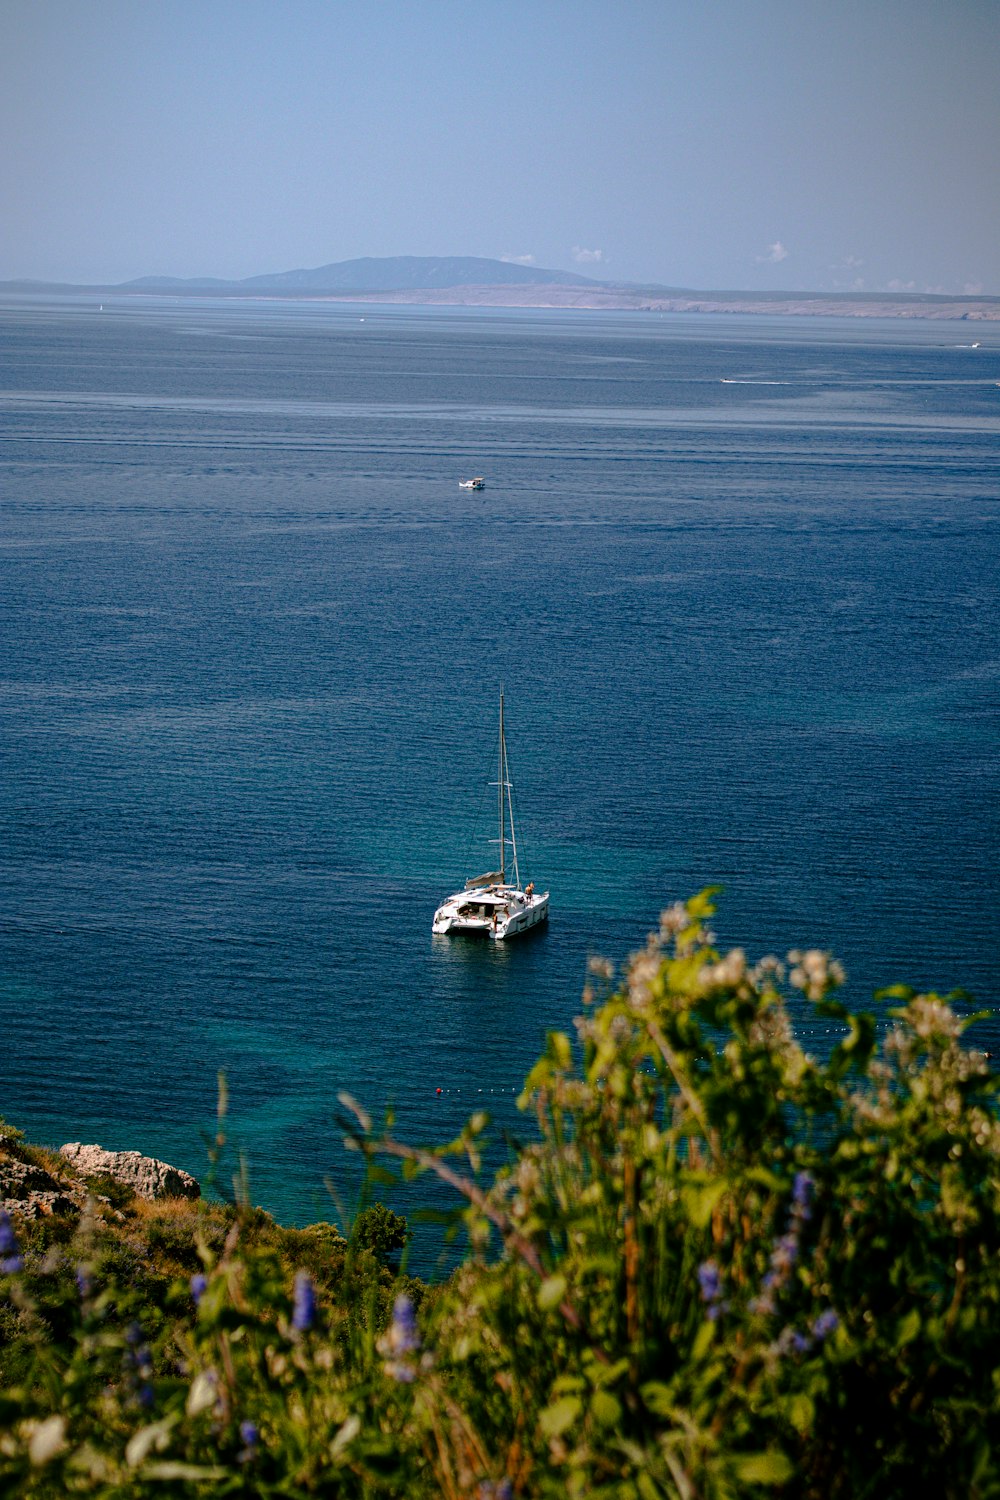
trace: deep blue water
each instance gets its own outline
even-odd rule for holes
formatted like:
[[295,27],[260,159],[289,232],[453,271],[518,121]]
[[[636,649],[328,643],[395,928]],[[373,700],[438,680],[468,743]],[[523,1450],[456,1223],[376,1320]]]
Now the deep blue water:
[[[484,1098],[502,1120],[548,1029],[572,1024],[591,952],[619,960],[642,943],[663,905],[710,882],[725,886],[717,931],[755,956],[803,944],[832,948],[846,964],[852,1003],[895,980],[996,1000],[1000,326],[468,312],[339,306],[76,300],[0,306],[0,1112],[40,1141],[80,1139],[157,1154],[202,1175],[219,1068],[230,1078],[232,1136],[248,1151],[253,1196],[290,1222],[330,1215],[323,1178],[348,1182],[333,1113],[339,1088],[378,1108],[391,1099],[409,1138],[442,1139]],[[510,947],[430,937],[436,902],[491,857],[468,848],[476,821],[489,838],[497,694],[504,681],[525,873],[553,891],[549,930]],[[474,472],[488,477],[481,496],[457,489]],[[987,1022],[979,1042],[1000,1045],[1000,1027]]]

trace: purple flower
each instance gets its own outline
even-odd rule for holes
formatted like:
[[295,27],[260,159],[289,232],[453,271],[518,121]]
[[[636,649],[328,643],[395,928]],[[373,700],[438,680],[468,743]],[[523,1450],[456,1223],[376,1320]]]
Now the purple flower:
[[767,1316],[773,1314],[775,1310],[775,1294],[773,1284],[769,1274],[765,1276],[763,1285],[764,1289],[759,1295],[751,1299],[749,1305],[752,1312]]
[[384,1371],[391,1379],[408,1384],[414,1380],[416,1372],[415,1364],[408,1357],[420,1349],[421,1343],[417,1326],[414,1304],[409,1296],[401,1294],[395,1299],[392,1322],[377,1344],[379,1352],[388,1357],[383,1366]]
[[196,1273],[190,1277],[190,1290],[196,1306],[198,1306],[202,1297],[207,1289],[208,1283],[207,1276],[203,1273]]
[[803,1171],[796,1174],[793,1183],[793,1210],[802,1220],[808,1220],[811,1215],[811,1206],[814,1189],[813,1181],[809,1174]]
[[837,1313],[831,1308],[827,1308],[818,1316],[813,1324],[812,1330],[814,1337],[821,1342],[836,1330],[840,1321]]
[[393,1351],[398,1354],[412,1353],[420,1348],[420,1341],[413,1302],[406,1294],[401,1294],[395,1299],[392,1322],[389,1335]]
[[24,1260],[8,1213],[4,1210],[0,1215],[0,1274],[13,1274],[24,1269]]
[[309,1274],[305,1272],[299,1272],[295,1277],[292,1327],[299,1332],[305,1332],[312,1328],[316,1314],[316,1303],[315,1290]]
[[128,1327],[125,1335],[127,1346],[123,1359],[129,1387],[133,1400],[140,1406],[147,1409],[154,1405],[154,1390],[151,1382],[153,1374],[152,1358],[149,1348],[142,1342],[143,1332],[138,1322],[133,1322]]
[[785,1233],[773,1242],[769,1269],[762,1280],[761,1293],[750,1301],[751,1310],[766,1315],[774,1313],[777,1298],[788,1279],[800,1253],[800,1240],[804,1227],[812,1216],[812,1202],[816,1186],[808,1173],[801,1171],[794,1176],[792,1188],[792,1204],[788,1217]]
[[76,1283],[80,1297],[84,1299],[90,1296],[92,1289],[92,1281],[87,1268],[83,1266],[79,1266],[76,1271],[75,1275]]
[[707,1303],[713,1303],[718,1299],[721,1289],[720,1277],[718,1267],[714,1261],[709,1260],[702,1263],[699,1267],[697,1273],[702,1300]]
[[412,1363],[406,1356],[415,1354],[420,1347],[420,1335],[417,1330],[417,1315],[411,1300],[404,1291],[400,1293],[393,1305],[393,1320],[378,1341],[379,1354],[390,1356],[382,1367],[390,1380],[401,1380],[407,1386],[417,1373]]
[[722,1283],[719,1268],[714,1260],[707,1260],[700,1265],[697,1272],[701,1297],[706,1306],[706,1316],[708,1320],[714,1322],[726,1311],[728,1304],[722,1300]]
[[799,1247],[797,1233],[790,1231],[779,1239],[772,1253],[771,1264],[776,1272],[788,1271],[797,1259]]
[[0,1212],[0,1254],[7,1255],[17,1253],[19,1247],[9,1214],[6,1210]]
[[237,1461],[242,1464],[250,1462],[254,1457],[259,1441],[259,1430],[254,1422],[245,1420],[240,1423],[239,1432],[244,1446],[237,1456]]
[[780,1354],[784,1356],[792,1352],[802,1355],[808,1352],[812,1345],[812,1338],[788,1325],[782,1329],[773,1347]]

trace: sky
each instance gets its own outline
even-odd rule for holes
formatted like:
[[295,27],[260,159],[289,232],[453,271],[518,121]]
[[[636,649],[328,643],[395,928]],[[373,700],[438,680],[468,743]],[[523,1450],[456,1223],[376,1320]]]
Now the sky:
[[367,256],[476,254],[625,281],[710,290],[924,291],[1000,294],[1000,0],[379,0],[0,0],[0,277],[111,283],[150,274],[238,278]]

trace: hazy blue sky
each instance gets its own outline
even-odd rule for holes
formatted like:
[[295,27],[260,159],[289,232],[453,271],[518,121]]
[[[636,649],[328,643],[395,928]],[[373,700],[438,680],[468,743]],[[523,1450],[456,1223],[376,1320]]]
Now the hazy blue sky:
[[518,258],[598,276],[704,288],[1000,290],[1000,0],[444,0],[0,0],[0,277],[114,281],[148,273],[240,277],[368,255],[465,254]]

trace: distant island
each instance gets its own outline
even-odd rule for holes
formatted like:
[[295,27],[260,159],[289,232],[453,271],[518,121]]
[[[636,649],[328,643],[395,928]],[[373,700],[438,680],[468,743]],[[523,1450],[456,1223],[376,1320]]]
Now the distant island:
[[0,282],[0,295],[80,294],[205,297],[242,299],[273,298],[424,305],[664,312],[1000,321],[1000,296],[915,293],[707,291],[662,286],[599,281],[574,273],[479,257],[401,257],[355,259],[313,268],[261,275],[238,280],[149,276],[119,284],[85,285],[21,280]]

